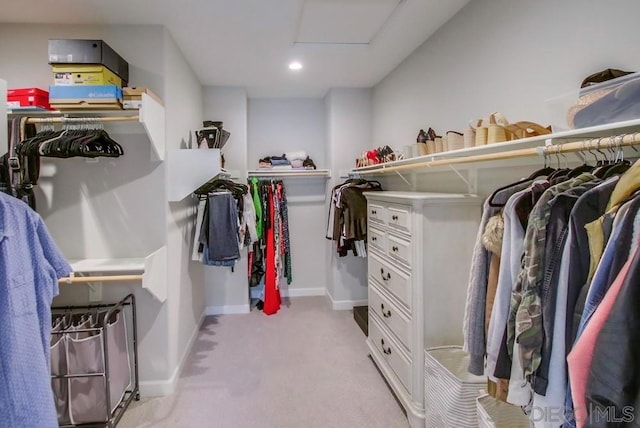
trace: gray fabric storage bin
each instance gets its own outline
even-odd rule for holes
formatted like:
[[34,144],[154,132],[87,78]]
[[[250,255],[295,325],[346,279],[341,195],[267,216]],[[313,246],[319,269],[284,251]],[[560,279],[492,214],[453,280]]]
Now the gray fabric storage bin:
[[471,427],[477,427],[476,398],[486,392],[486,378],[468,373],[469,356],[458,345],[425,349],[425,358],[424,380],[425,384],[425,427],[430,428]]
[[[51,375],[54,376],[66,375],[68,373],[66,355],[66,334],[57,334],[63,330],[63,322],[58,322],[52,329],[50,353]],[[54,395],[54,400],[58,418],[59,425],[66,425],[70,423],[69,414],[69,404],[68,379],[52,378],[51,382]]]
[[[52,375],[78,375],[78,377],[66,379],[52,379],[52,388],[54,392],[58,414],[59,425],[70,424],[103,423],[109,420],[112,413],[117,407],[132,384],[132,375],[126,321],[124,310],[115,313],[110,321],[104,320],[108,312],[100,312],[94,320],[89,316],[83,316],[78,325],[65,329],[63,335],[56,335],[60,339],[52,340],[51,353],[51,363]],[[109,393],[111,408],[107,410],[106,379],[107,372],[109,376]],[[104,324],[104,329],[97,329],[93,332],[78,332],[77,330],[95,328]],[[53,331],[61,331],[62,327],[56,326]],[[108,360],[108,371],[104,369]],[[106,333],[106,350],[105,347],[105,331]]]

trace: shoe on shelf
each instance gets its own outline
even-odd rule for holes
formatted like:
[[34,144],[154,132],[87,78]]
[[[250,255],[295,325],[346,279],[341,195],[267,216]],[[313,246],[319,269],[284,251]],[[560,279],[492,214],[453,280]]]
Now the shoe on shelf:
[[426,132],[422,129],[420,129],[419,133],[416,140],[417,143],[424,143],[427,141],[428,137],[427,132]]
[[532,137],[550,134],[553,131],[551,126],[544,127],[534,122],[526,121],[521,121],[507,126],[507,129],[515,135],[515,139],[519,139]]

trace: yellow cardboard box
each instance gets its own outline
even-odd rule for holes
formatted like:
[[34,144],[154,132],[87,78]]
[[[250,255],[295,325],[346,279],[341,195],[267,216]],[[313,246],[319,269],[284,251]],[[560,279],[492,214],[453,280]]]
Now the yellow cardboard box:
[[90,65],[70,64],[68,65],[52,65],[55,85],[116,85],[122,87],[122,79],[107,68],[101,65]]
[[144,87],[123,87],[123,105],[124,109],[140,109],[142,104],[142,93],[145,93],[158,102],[159,104],[163,104],[159,97],[155,94],[149,89]]

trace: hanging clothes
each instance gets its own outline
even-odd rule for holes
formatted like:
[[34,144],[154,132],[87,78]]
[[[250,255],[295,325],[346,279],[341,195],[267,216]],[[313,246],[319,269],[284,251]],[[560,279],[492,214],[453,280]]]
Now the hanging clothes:
[[229,180],[215,178],[200,186],[194,193],[201,198],[198,208],[194,233],[194,247],[192,251],[192,260],[202,261],[205,265],[234,267],[236,262],[240,259],[240,251],[246,246],[251,246],[257,238],[257,233],[255,229],[255,213],[251,199],[248,195],[248,187]]
[[5,194],[0,194],[0,282],[5,285],[0,293],[0,419],[2,426],[21,427],[58,427],[57,414],[51,386],[50,363],[51,304],[54,296],[58,294],[58,279],[69,275],[71,268],[50,236],[41,217],[21,201]]
[[18,154],[18,147],[20,142],[35,135],[37,130],[34,125],[27,124],[27,117],[12,118],[8,123],[9,137],[8,152],[2,158],[0,165],[3,171],[1,175],[6,182],[2,183],[3,191],[4,192],[22,200],[35,210],[36,206],[35,194],[32,187],[37,184],[40,171],[40,157],[38,153],[32,154]]
[[469,372],[476,375],[482,375],[484,370],[484,356],[486,348],[486,343],[484,331],[484,326],[486,302],[486,288],[489,263],[489,254],[482,242],[482,236],[489,218],[499,212],[500,208],[490,207],[491,199],[496,203],[504,204],[511,195],[527,186],[529,182],[519,182],[514,185],[506,188],[485,201],[483,208],[483,212],[478,233],[473,251],[463,326],[464,343],[463,348],[470,356]]
[[223,192],[219,193],[213,193],[208,196],[208,202],[206,214],[208,221],[203,226],[200,238],[200,242],[206,245],[207,250],[207,257],[205,262],[226,262],[240,259],[238,233],[239,225],[238,208],[232,195],[228,192]]
[[357,257],[366,257],[367,213],[367,202],[362,192],[369,191],[378,191],[383,190],[379,182],[359,179],[349,179],[333,188],[330,202],[326,238],[337,242],[337,251],[340,257],[345,257],[350,250]]
[[[532,423],[538,428],[608,426],[603,417],[611,409],[611,417],[633,417],[640,391],[640,369],[636,369],[640,354],[640,337],[633,336],[640,328],[638,304],[625,290],[638,289],[638,245],[640,231],[640,161],[628,168],[606,167],[614,176],[608,177],[583,165],[577,169],[552,172],[506,197],[506,202],[491,206],[502,187],[487,201],[474,256],[465,319],[465,347],[476,352],[476,364],[469,367],[470,371],[480,368],[491,382],[494,396],[521,407],[532,415]],[[481,342],[485,334],[486,346]]]
[[[275,227],[267,227],[266,250],[266,256],[265,291],[264,306],[263,310],[265,314],[270,315],[277,313],[280,308],[280,294],[277,282],[276,261],[278,250],[275,244]],[[268,213],[270,221],[270,225],[274,225],[276,220],[274,203],[270,203],[268,207]],[[269,201],[273,201],[274,191],[269,187],[268,192]]]
[[269,315],[275,314],[279,309],[281,301],[280,291],[283,277],[289,286],[292,281],[292,269],[291,248],[288,221],[288,209],[285,185],[281,180],[259,179],[253,176],[249,180],[256,219],[256,234],[258,229],[262,232],[262,238],[255,243],[249,257],[248,276],[249,285],[253,287],[259,285],[264,278],[264,287],[258,307]]

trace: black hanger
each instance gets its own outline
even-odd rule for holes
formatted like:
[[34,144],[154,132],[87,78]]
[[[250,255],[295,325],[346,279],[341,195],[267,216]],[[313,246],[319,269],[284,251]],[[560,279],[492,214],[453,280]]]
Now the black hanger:
[[530,177],[525,179],[521,180],[501,187],[495,190],[490,196],[488,200],[488,204],[490,207],[499,208],[503,207],[506,205],[503,203],[495,203],[493,200],[498,193],[515,186],[531,181]]
[[527,180],[533,180],[540,177],[545,176],[547,176],[556,171],[556,168],[550,167],[551,166],[546,166],[534,172],[529,176],[528,175]]
[[567,174],[569,178],[574,178],[585,172],[592,172],[594,169],[594,167],[590,165],[589,166],[586,162],[570,170],[568,174]]
[[615,175],[620,175],[625,173],[631,166],[629,162],[627,161],[623,161],[621,162],[613,165],[607,170],[606,170],[601,178],[603,179],[607,179]]

